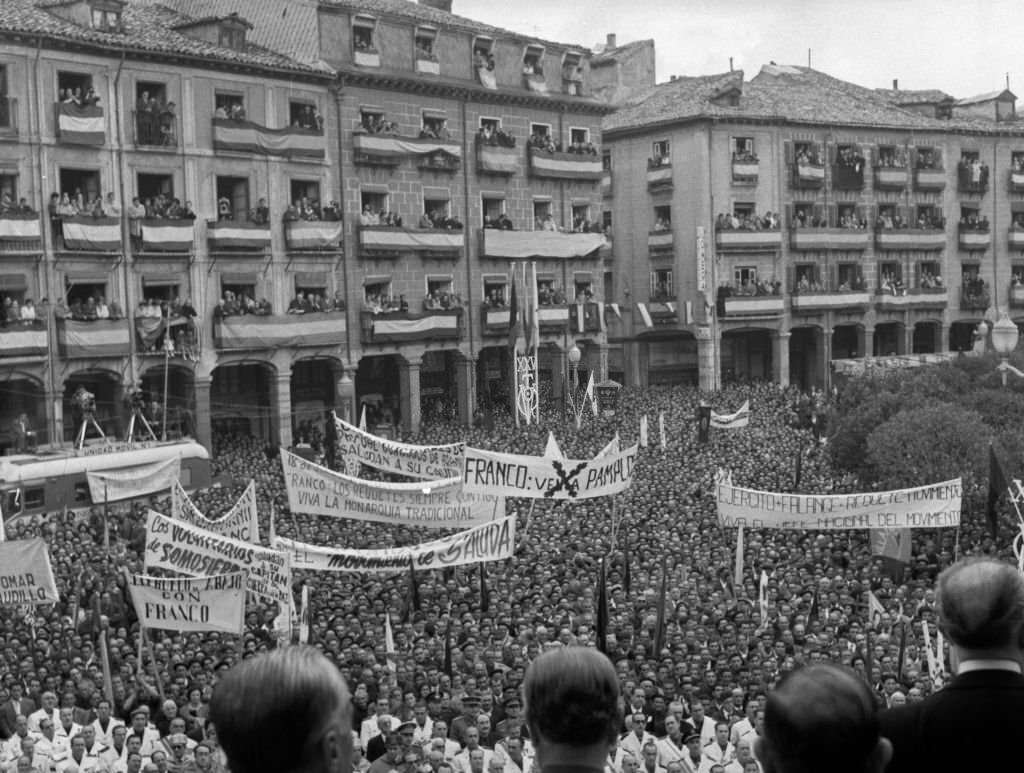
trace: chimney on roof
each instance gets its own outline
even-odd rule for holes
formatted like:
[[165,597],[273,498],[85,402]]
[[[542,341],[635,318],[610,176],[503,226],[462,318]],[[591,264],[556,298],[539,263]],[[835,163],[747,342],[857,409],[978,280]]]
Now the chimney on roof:
[[612,49],[617,47],[617,38],[616,33],[608,33],[606,37],[606,48]]
[[678,76],[676,75],[670,75],[670,82],[672,82],[676,81]]
[[449,13],[452,11],[452,0],[419,0],[420,4],[442,11]]
[[895,92],[899,89],[898,84],[898,79],[893,79],[892,84],[892,88]]
[[729,57],[729,69],[730,73],[734,71],[734,66],[733,57]]

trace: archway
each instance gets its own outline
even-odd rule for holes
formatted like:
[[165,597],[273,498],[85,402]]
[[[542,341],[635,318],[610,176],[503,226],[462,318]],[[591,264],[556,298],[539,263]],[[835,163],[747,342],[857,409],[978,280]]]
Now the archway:
[[912,353],[917,354],[930,354],[935,353],[941,349],[941,328],[939,323],[933,321],[917,322],[914,327],[912,339]]
[[162,416],[166,415],[167,438],[171,439],[195,435],[195,407],[194,374],[191,368],[172,360],[167,363],[166,374],[164,364],[154,365],[143,372],[140,385],[147,408],[146,416],[158,438],[163,436]]
[[876,325],[874,333],[873,342],[873,356],[889,356],[903,353],[902,337],[903,327],[902,323],[896,322],[887,322]]
[[11,371],[6,374],[0,384],[0,456],[15,446],[18,441],[12,428],[15,421],[21,414],[25,414],[28,431],[35,434],[25,437],[26,450],[34,446],[45,443],[48,437],[46,411],[45,392],[42,380],[27,374]]
[[222,364],[213,370],[210,392],[210,410],[211,428],[215,436],[236,434],[255,437],[269,441],[275,437],[275,419],[273,405],[276,371],[271,363],[243,362]]
[[977,321],[966,320],[960,320],[952,323],[950,327],[949,338],[949,350],[952,352],[968,352],[972,350],[974,342],[974,334],[977,327]]
[[832,345],[832,359],[850,359],[863,356],[861,336],[861,326],[854,324],[837,325],[833,328]]
[[366,406],[367,425],[371,428],[380,426],[392,429],[398,426],[401,419],[401,400],[399,359],[397,355],[364,356],[359,362],[355,378],[357,413],[361,415],[363,406]]
[[769,330],[758,328],[726,331],[722,334],[721,353],[721,368],[723,384],[738,381],[771,380],[773,370],[772,344]]
[[327,417],[327,412],[335,408],[337,403],[337,381],[342,369],[340,361],[334,358],[321,357],[301,359],[293,363],[291,371],[290,391],[293,440],[299,442],[304,439],[310,441],[321,434],[324,421]]
[[[62,435],[65,442],[73,442],[85,418],[73,399],[80,386],[95,397],[95,422],[106,436],[112,440],[122,438],[126,427],[126,412],[122,402],[123,388],[121,376],[112,372],[103,370],[85,370],[72,373],[65,381],[62,401],[63,431]],[[93,440],[99,437],[94,427],[89,427],[86,434],[86,440]]]

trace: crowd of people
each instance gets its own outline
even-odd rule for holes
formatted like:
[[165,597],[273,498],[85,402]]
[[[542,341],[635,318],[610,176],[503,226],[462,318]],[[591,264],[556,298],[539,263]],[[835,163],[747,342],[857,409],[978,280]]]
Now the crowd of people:
[[[21,301],[8,295],[3,297],[3,307],[0,313],[0,327],[32,326],[41,319],[33,300],[29,298],[25,298]],[[48,299],[41,300],[41,305],[48,305]]]
[[23,216],[31,216],[37,214],[25,197],[21,197],[15,202],[13,194],[9,190],[4,190],[0,196],[0,218],[4,217]]
[[778,230],[781,224],[780,219],[775,213],[768,211],[762,216],[752,211],[746,212],[720,213],[716,218],[715,225],[716,231],[735,230],[755,231],[772,230]]
[[[246,222],[258,225],[267,225],[270,221],[270,210],[265,198],[260,197],[256,205],[244,213]],[[236,211],[229,196],[220,196],[217,203],[218,213],[218,221],[225,222],[236,221]]]
[[962,186],[966,186],[983,189],[987,187],[990,171],[989,166],[981,161],[977,155],[962,157],[958,164],[958,173],[960,180]]
[[144,89],[137,98],[135,117],[137,133],[136,143],[146,145],[172,146],[176,145],[175,125],[176,121],[176,104],[172,101],[166,101]]
[[516,137],[510,133],[505,131],[495,123],[487,122],[478,130],[477,136],[478,142],[488,145],[510,148],[516,147]]
[[296,198],[286,210],[283,216],[284,222],[311,221],[337,222],[341,220],[341,209],[339,203],[333,199],[329,204],[322,206],[317,199],[306,196]]
[[290,301],[287,314],[301,314],[338,311],[344,312],[347,308],[342,290],[336,290],[332,299],[315,292],[306,292],[301,290],[296,292],[295,297]]
[[[783,287],[781,281],[764,279],[755,277],[734,282],[723,282],[718,289],[718,299],[721,301],[728,297],[775,296],[781,296]],[[724,309],[720,309],[720,313],[724,313]]]
[[921,208],[916,219],[903,215],[898,209],[893,208],[880,211],[876,219],[876,230],[898,230],[907,229],[930,230],[943,230],[946,224],[946,220],[939,210]]
[[268,316],[273,313],[272,306],[269,300],[264,297],[257,300],[250,294],[244,291],[237,293],[231,290],[225,290],[213,310],[213,316],[215,320],[232,316],[240,316],[249,314],[257,316]]
[[[556,142],[551,132],[536,131],[529,136],[528,147],[550,153],[563,152],[562,142]],[[598,152],[596,147],[589,141],[576,140],[571,142],[564,148],[564,152],[582,155],[591,155],[596,156]]]
[[[525,670],[540,654],[569,644],[596,645],[598,571],[603,557],[607,571],[609,613],[607,648],[628,705],[617,749],[606,762],[609,773],[716,771],[755,773],[752,743],[762,736],[766,698],[779,678],[803,664],[829,661],[848,665],[861,675],[880,704],[892,705],[924,699],[942,683],[924,659],[922,622],[935,626],[934,577],[960,555],[1009,553],[989,538],[982,518],[965,517],[959,530],[915,529],[913,559],[897,576],[884,573],[864,531],[747,530],[740,584],[731,579],[736,531],[718,526],[713,483],[717,470],[728,467],[737,485],[772,491],[843,495],[860,490],[855,476],[835,470],[818,438],[829,404],[768,383],[729,386],[711,397],[716,411],[730,412],[749,399],[751,422],[744,430],[714,430],[706,444],[698,441],[696,422],[701,393],[687,386],[623,389],[615,415],[586,420],[578,432],[551,412],[540,425],[516,426],[508,415],[494,414],[470,428],[447,422],[430,423],[404,441],[433,445],[463,441],[480,448],[539,456],[552,429],[568,458],[592,458],[616,432],[627,447],[637,441],[640,416],[665,417],[666,447],[641,449],[631,488],[613,500],[508,502],[519,528],[513,558],[481,567],[416,571],[413,595],[407,570],[393,575],[294,572],[295,591],[310,586],[310,642],[338,667],[351,689],[357,771],[531,773],[534,758],[521,702]],[[6,737],[3,764],[48,771],[221,771],[224,760],[209,714],[212,688],[231,663],[275,646],[276,605],[250,603],[242,636],[150,630],[140,664],[137,625],[122,571],[142,572],[147,501],[104,513],[97,507],[79,524],[66,513],[7,525],[9,540],[39,535],[47,541],[61,602],[0,615],[0,733]],[[378,548],[418,543],[438,536],[436,531],[381,523],[358,523],[289,512],[277,451],[250,435],[218,434],[211,452],[219,485],[194,494],[196,505],[211,518],[227,512],[248,480],[255,479],[263,536],[273,504],[278,535],[343,548]],[[96,628],[109,636],[114,702],[103,699]],[[654,649],[663,566],[667,575],[662,647]],[[760,573],[768,575],[769,613],[762,620],[757,601]],[[385,614],[394,630],[395,653],[384,652]],[[871,589],[885,610],[874,617],[868,612],[867,592]],[[314,452],[329,457],[330,447],[314,435]],[[151,506],[167,513],[168,501],[161,496]],[[363,477],[387,477],[363,467]]]
[[963,214],[959,222],[959,227],[961,231],[970,231],[984,233],[990,232],[990,223],[987,216],[981,215],[980,217],[976,210],[972,212]]
[[55,316],[58,320],[65,319],[70,319],[74,321],[89,322],[100,320],[116,320],[123,319],[124,315],[119,304],[113,300],[108,303],[103,295],[89,295],[84,297],[72,297],[68,300],[60,299],[54,309]]

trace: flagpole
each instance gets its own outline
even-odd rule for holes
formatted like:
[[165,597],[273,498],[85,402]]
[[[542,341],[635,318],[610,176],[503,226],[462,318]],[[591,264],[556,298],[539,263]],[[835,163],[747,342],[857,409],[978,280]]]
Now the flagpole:
[[109,531],[109,504],[108,485],[105,481],[104,486],[104,509],[103,513],[104,527],[104,551],[109,555],[110,550]]

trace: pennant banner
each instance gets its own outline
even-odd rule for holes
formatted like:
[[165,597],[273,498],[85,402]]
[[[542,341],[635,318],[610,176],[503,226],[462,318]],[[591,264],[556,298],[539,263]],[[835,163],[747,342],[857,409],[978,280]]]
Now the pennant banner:
[[91,498],[94,503],[112,502],[137,498],[170,489],[180,476],[181,461],[180,456],[165,460],[123,469],[92,472],[86,472]]
[[417,570],[452,567],[506,559],[512,556],[515,546],[516,518],[506,518],[433,541],[407,547],[366,550],[356,550],[316,546],[278,537],[274,546],[290,553],[292,568],[326,571],[345,571],[369,573],[394,573],[407,569],[411,560]]
[[731,414],[720,414],[712,410],[711,413],[711,427],[718,429],[735,429],[748,426],[750,414],[749,400],[747,400],[737,411]]
[[142,627],[179,631],[216,631],[240,635],[244,626],[246,577],[244,572],[228,574],[190,579],[155,577],[144,575],[131,575],[129,588],[135,609]]
[[234,506],[221,518],[214,520],[207,518],[192,501],[177,479],[171,487],[171,517],[216,534],[238,540],[259,544],[259,534],[255,482],[251,481]]
[[46,542],[41,538],[26,540],[7,541],[0,544],[0,607],[9,606],[32,606],[59,602],[60,598],[56,586]]
[[458,478],[416,483],[391,483],[358,479],[312,463],[282,448],[281,455],[289,506],[292,512],[374,522],[423,526],[429,528],[466,528],[505,518],[505,499],[491,491],[465,492]]
[[362,463],[375,468],[412,477],[435,481],[460,476],[465,445],[461,443],[435,446],[420,446],[391,441],[366,432],[335,416],[335,425],[338,439],[337,452],[345,456],[353,456]]
[[634,465],[638,454],[637,445],[622,451],[596,457],[591,460],[573,460],[518,455],[477,449],[466,447],[463,477],[464,491],[499,495],[562,500],[591,498],[621,493],[631,485]]
[[845,495],[804,495],[761,491],[735,486],[721,475],[716,484],[717,509],[719,524],[727,528],[742,525],[756,528],[814,530],[933,528],[960,525],[962,482],[960,478],[916,488]]
[[183,523],[149,510],[147,517],[147,540],[145,556],[145,567],[147,571],[155,568],[173,571],[195,577],[242,571],[248,572],[246,589],[263,598],[291,606],[291,574],[286,553],[218,535],[197,527]]

